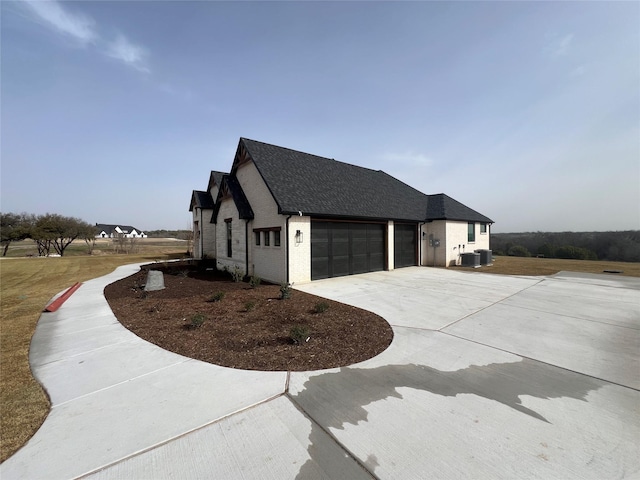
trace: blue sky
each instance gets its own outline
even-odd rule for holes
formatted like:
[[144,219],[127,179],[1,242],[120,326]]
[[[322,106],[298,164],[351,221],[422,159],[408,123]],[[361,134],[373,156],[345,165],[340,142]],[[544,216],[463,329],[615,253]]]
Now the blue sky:
[[1,211],[55,213],[82,218],[91,223],[127,223],[146,230],[188,228],[190,191],[206,188],[210,170],[229,171],[240,136],[382,170],[426,193],[445,193],[495,220],[493,232],[640,229],[640,4],[636,2],[164,2],[146,1],[14,2],[1,1]]

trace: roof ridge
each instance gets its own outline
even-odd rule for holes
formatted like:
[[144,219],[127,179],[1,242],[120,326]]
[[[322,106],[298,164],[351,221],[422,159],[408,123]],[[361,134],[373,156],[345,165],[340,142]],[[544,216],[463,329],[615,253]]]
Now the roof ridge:
[[313,157],[336,162],[342,164],[367,170],[374,172],[378,172],[387,173],[378,169],[378,170],[351,163],[338,160],[334,158],[325,157],[320,155],[314,154],[300,150],[293,149],[288,147],[284,147],[277,145],[248,138],[244,137],[240,137],[241,140],[246,140],[268,146],[277,148],[288,151],[306,155]]

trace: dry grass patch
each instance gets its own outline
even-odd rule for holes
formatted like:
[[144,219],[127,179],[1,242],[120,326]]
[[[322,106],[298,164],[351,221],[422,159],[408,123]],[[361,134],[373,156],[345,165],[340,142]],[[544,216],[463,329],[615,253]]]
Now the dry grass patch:
[[600,261],[580,260],[570,260],[546,258],[524,257],[494,256],[493,262],[493,266],[485,266],[478,268],[460,268],[460,271],[514,275],[552,275],[561,271],[568,271],[601,274],[606,270],[613,270],[622,271],[621,275],[627,276],[640,277],[640,263]]
[[2,413],[0,425],[0,461],[4,461],[23,445],[35,432],[47,416],[50,406],[48,398],[31,373],[28,357],[30,342],[40,315],[49,300],[57,293],[67,288],[77,281],[84,281],[110,273],[117,267],[125,264],[173,258],[182,253],[168,247],[154,251],[152,254],[132,255],[80,256],[56,258],[4,258],[0,260],[0,309],[1,313],[0,356],[0,409]]

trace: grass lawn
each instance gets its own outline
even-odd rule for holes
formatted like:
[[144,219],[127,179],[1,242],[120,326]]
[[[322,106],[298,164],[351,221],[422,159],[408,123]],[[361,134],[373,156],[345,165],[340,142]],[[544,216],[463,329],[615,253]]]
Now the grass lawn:
[[612,274],[612,276],[619,275],[640,277],[640,263],[599,261],[554,259],[548,258],[522,257],[498,256],[494,256],[492,266],[485,266],[478,268],[469,268],[455,267],[458,270],[475,273],[488,273],[514,275],[551,275],[563,271],[567,271],[602,274],[604,270],[616,270],[624,272],[620,274]]
[[[185,250],[185,242],[159,241],[151,238],[139,242],[140,254],[87,256],[84,244],[70,246],[69,255],[61,258],[25,258],[24,255],[32,253],[33,246],[25,243],[12,245],[9,251],[15,258],[0,258],[0,310],[1,314],[0,335],[0,384],[1,438],[0,461],[4,461],[32,437],[47,415],[50,407],[48,398],[31,374],[28,357],[30,341],[41,312],[48,302],[54,295],[75,283],[98,277],[111,272],[119,265],[181,257]],[[471,273],[479,272],[518,275],[551,275],[562,270],[595,273],[601,273],[605,270],[622,270],[624,275],[640,277],[640,263],[561,260],[555,259],[508,257],[496,256],[493,266],[474,269],[455,269]],[[103,252],[109,248],[106,243]]]
[[[59,258],[0,258],[0,409],[1,413],[0,432],[1,443],[0,461],[4,461],[25,443],[41,425],[49,411],[49,400],[37,381],[32,377],[28,357],[30,341],[41,313],[48,302],[54,295],[74,284],[110,273],[118,266],[131,263],[180,258],[185,251],[185,242],[159,242],[154,239],[144,239],[150,241],[140,244],[140,253],[131,255],[72,255]],[[71,249],[76,254],[82,247]],[[23,244],[24,251],[32,245]]]

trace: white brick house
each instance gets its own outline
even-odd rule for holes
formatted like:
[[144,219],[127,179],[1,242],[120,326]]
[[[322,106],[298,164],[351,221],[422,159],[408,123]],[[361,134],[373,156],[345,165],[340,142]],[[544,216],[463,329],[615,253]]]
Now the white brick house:
[[132,226],[117,224],[119,225],[111,224],[100,224],[96,223],[96,229],[98,233],[94,236],[97,238],[114,238],[118,237],[131,238],[145,238],[148,236],[143,231]]
[[241,137],[229,175],[212,171],[207,192],[193,191],[191,203],[194,223],[194,257],[201,258],[205,255],[215,257],[218,268],[238,268],[247,275],[256,275],[270,282],[300,283],[322,278],[398,268],[411,265],[436,266],[461,265],[461,254],[489,249],[492,220],[444,194],[426,195],[385,173]]

